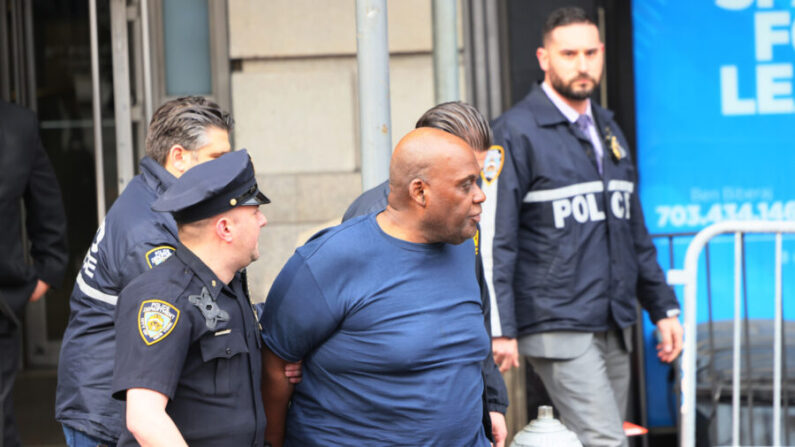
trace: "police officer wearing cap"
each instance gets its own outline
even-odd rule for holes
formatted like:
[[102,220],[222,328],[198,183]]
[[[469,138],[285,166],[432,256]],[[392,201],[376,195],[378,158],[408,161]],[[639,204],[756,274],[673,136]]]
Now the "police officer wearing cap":
[[174,255],[155,268],[134,279],[121,293],[116,314],[116,350],[112,390],[114,398],[126,400],[126,427],[117,445],[209,446],[213,445],[262,446],[264,442],[265,418],[260,392],[261,360],[257,317],[242,280],[242,269],[258,258],[258,234],[267,222],[258,205],[271,202],[258,188],[248,153],[241,149],[195,167],[177,180],[152,206],[155,211],[171,212],[177,223],[179,239]]

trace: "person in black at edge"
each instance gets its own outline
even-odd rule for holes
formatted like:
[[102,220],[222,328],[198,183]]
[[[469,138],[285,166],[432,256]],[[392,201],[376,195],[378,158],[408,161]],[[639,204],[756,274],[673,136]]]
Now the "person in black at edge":
[[[466,141],[474,150],[477,161],[482,168],[491,146],[492,136],[488,122],[478,110],[471,105],[460,101],[453,101],[436,105],[424,113],[416,123],[415,128],[427,127],[439,129],[454,135]],[[483,362],[483,370],[485,387],[484,396],[489,418],[483,422],[487,427],[487,433],[491,433],[496,447],[502,447],[507,436],[507,429],[504,415],[509,403],[504,380],[491,355]],[[385,182],[361,194],[347,209],[342,220],[344,222],[354,217],[385,210],[390,189],[389,182]],[[480,258],[480,247],[478,235],[475,238],[476,256],[476,275],[480,286],[486,329],[490,335],[490,301],[483,274],[482,262]]]
[[[21,343],[20,323],[23,319],[26,304],[40,299],[49,288],[59,285],[65,272],[68,256],[66,242],[66,220],[59,187],[52,166],[40,141],[37,120],[33,112],[0,100],[0,220],[3,230],[0,234],[0,248],[4,252],[0,259],[0,447],[18,447],[20,442],[13,413],[12,389],[19,366]],[[30,244],[31,263],[27,262],[26,255],[27,248],[23,242],[22,218],[20,200],[25,204],[25,227]]]
[[182,176],[151,205],[153,210],[172,213],[177,224],[179,240],[174,254],[160,265],[133,280],[120,294],[115,320],[117,345],[112,386],[113,398],[126,400],[126,426],[117,445],[198,446],[262,446],[264,442],[265,416],[260,390],[261,368],[261,344],[256,313],[241,277],[244,268],[259,257],[258,235],[267,222],[258,205],[270,202],[258,188],[250,158],[246,150],[240,150],[196,166]]

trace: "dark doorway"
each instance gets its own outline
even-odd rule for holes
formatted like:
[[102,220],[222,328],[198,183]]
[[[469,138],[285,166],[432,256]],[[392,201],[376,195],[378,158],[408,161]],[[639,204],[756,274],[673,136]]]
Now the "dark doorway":
[[[64,282],[59,288],[51,290],[44,299],[29,307],[24,329],[25,361],[14,390],[17,417],[24,446],[63,445],[63,435],[53,416],[56,367],[61,339],[69,316],[69,296],[86,250],[98,225],[94,155],[89,9],[89,2],[85,0],[0,0],[0,95],[5,99],[36,111],[39,119],[41,139],[54,166],[61,188],[67,216],[70,255]],[[115,178],[115,150],[109,8],[107,2],[98,0],[97,5],[101,103],[106,178]],[[112,198],[116,196],[115,182],[107,182],[105,197]]]
[[[47,338],[51,341],[59,341],[65,329],[69,313],[68,302],[74,279],[97,227],[96,192],[93,151],[94,146],[92,110],[91,69],[89,37],[89,17],[88,2],[79,0],[35,0],[32,17],[36,74],[36,108],[39,116],[41,138],[55,168],[62,190],[67,216],[70,253],[69,265],[63,286],[48,295],[45,321]],[[116,149],[113,134],[112,71],[108,2],[97,1],[100,73],[104,155],[112,160]],[[55,365],[51,358],[44,359],[28,356],[32,365]],[[116,197],[115,182],[107,182],[112,190],[106,191],[106,197]],[[115,178],[115,172],[106,172],[105,178]],[[115,164],[106,161],[105,165],[112,168]]]
[[603,33],[603,37],[606,49],[604,88],[596,93],[596,99],[616,113],[616,119],[620,123],[633,151],[635,146],[634,83],[632,35],[631,2],[616,0],[572,0],[565,2],[549,1],[507,0],[505,17],[508,23],[507,53],[508,57],[509,74],[505,88],[509,89],[510,107],[527,95],[534,84],[543,81],[544,75],[536,60],[536,49],[541,43],[541,31],[546,17],[554,10],[563,6],[577,6],[583,8],[598,24]]

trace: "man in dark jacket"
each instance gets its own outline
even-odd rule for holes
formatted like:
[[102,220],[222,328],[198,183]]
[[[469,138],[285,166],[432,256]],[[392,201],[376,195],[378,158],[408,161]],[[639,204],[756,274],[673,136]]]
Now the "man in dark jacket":
[[562,8],[550,14],[543,31],[543,45],[536,53],[545,75],[544,83],[493,123],[495,141],[502,149],[500,168],[483,189],[496,208],[485,207],[482,223],[484,263],[490,288],[497,300],[498,318],[493,320],[494,351],[498,364],[518,366],[518,351],[526,355],[547,389],[564,422],[577,433],[582,443],[589,446],[624,446],[627,442],[622,429],[630,375],[631,326],[636,322],[635,300],[636,296],[662,334],[658,357],[670,363],[681,351],[682,329],[678,321],[679,305],[656,260],[656,252],[646,228],[636,188],[637,177],[624,137],[611,113],[588,100],[602,75],[604,49],[597,27],[580,8]]
[[[0,234],[0,248],[4,254],[0,258],[0,360],[0,447],[17,447],[20,442],[13,415],[12,389],[19,364],[21,341],[20,325],[26,303],[39,300],[49,288],[61,283],[68,257],[66,245],[66,220],[59,187],[52,167],[39,138],[38,125],[35,115],[30,111],[0,100],[0,186],[0,220],[3,230]],[[30,243],[30,263],[23,237],[21,202],[25,205],[25,230]]]
[[115,345],[114,314],[119,293],[131,280],[161,263],[174,253],[178,230],[171,214],[151,211],[151,205],[176,179],[193,166],[218,157],[230,151],[229,133],[232,129],[233,119],[217,105],[201,97],[186,97],[167,102],[156,111],[149,126],[146,142],[146,155],[139,164],[141,173],[130,182],[108,212],[87,252],[70,298],[71,311],[60,354],[56,400],[56,419],[62,423],[68,446],[98,445],[114,445],[124,425],[122,403],[111,398],[111,390]]

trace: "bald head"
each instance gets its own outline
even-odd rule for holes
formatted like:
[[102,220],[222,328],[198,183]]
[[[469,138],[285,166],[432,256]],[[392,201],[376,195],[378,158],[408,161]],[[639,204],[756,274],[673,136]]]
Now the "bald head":
[[454,135],[439,129],[423,127],[412,130],[401,139],[394,150],[390,165],[390,191],[389,202],[395,208],[405,206],[405,202],[410,199],[410,185],[416,178],[428,183],[433,173],[434,168],[443,167],[446,158],[456,155],[468,157],[472,155],[471,147],[462,139]]
[[474,235],[481,210],[479,205],[485,198],[477,185],[480,170],[471,147],[462,139],[445,131],[433,128],[417,128],[408,133],[397,145],[393,154],[390,167],[390,192],[387,209],[382,220],[397,236],[410,241],[432,243],[441,242],[458,244]]

